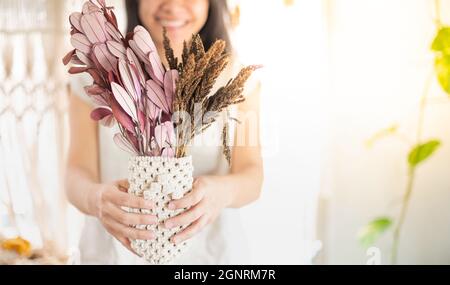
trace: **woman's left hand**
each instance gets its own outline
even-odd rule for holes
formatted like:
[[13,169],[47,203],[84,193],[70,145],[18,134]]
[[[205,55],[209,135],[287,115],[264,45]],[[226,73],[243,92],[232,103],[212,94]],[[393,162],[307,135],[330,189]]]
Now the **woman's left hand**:
[[220,212],[230,204],[231,194],[222,187],[221,188],[220,178],[213,176],[201,176],[194,179],[192,191],[180,199],[171,201],[168,205],[169,210],[186,208],[187,207],[191,207],[190,209],[180,214],[165,221],[164,226],[167,228],[171,228],[179,226],[190,225],[174,236],[171,240],[174,243],[179,243],[191,237],[200,231],[207,225],[211,223],[219,216]]

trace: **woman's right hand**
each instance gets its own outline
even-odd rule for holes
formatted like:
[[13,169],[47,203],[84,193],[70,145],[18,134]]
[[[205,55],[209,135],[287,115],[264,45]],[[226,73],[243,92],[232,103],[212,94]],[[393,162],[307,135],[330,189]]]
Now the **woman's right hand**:
[[92,201],[95,215],[101,222],[108,232],[124,245],[129,250],[136,253],[131,247],[130,239],[152,240],[155,237],[153,231],[136,229],[131,225],[149,225],[158,223],[155,215],[129,213],[122,209],[123,207],[147,209],[151,209],[155,206],[153,202],[137,196],[128,193],[129,184],[127,180],[120,180],[109,184],[98,184],[98,191],[95,191],[95,196]]

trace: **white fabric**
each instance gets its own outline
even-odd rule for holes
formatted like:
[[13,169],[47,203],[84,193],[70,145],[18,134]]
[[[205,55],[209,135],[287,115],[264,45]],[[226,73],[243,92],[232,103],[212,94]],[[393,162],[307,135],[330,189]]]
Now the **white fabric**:
[[[239,215],[239,211],[235,209],[224,209],[214,223],[210,224],[192,239],[189,249],[182,255],[175,260],[174,264],[246,264],[250,263],[249,249]],[[82,264],[146,264],[146,262],[130,252],[108,233],[97,219],[87,216],[80,243],[81,259]],[[201,175],[219,175],[228,173],[228,165],[222,153],[221,142],[222,125],[220,119],[195,140],[194,144],[189,149],[188,154],[193,155],[194,177]],[[101,182],[105,182],[128,178],[127,170],[129,154],[119,149],[112,140],[114,134],[118,132],[117,126],[110,128],[99,126],[99,135]],[[72,93],[82,98],[91,104],[82,87],[91,83],[89,75],[78,75],[71,78]],[[219,86],[226,84],[229,78],[236,75],[238,64],[233,64],[233,67],[227,69],[219,80],[213,91]],[[230,137],[234,138],[234,127],[230,127]],[[231,109],[231,113],[235,113],[235,109]]]

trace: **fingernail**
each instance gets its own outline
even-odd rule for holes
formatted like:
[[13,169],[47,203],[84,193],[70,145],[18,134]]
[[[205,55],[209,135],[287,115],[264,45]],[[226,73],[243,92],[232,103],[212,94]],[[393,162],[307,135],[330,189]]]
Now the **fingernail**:
[[173,203],[169,203],[168,208],[168,209],[173,210],[176,208],[175,204]]

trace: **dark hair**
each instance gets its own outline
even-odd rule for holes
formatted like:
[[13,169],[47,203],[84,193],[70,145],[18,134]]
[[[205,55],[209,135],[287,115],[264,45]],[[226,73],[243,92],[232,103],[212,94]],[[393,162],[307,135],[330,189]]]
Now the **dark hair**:
[[[227,5],[226,0],[209,0],[209,8],[207,20],[205,24],[202,28],[199,33],[202,40],[206,50],[213,44],[215,40],[220,39],[224,40],[227,45],[227,51],[231,51],[231,44],[226,25],[225,18],[229,13]],[[136,25],[142,25],[142,21],[139,17],[139,0],[126,0],[127,19],[127,32],[131,31]]]

